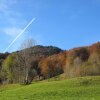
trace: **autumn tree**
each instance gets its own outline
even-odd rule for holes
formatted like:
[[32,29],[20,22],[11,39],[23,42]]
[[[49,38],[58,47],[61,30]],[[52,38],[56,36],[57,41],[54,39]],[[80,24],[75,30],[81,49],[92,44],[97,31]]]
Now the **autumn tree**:
[[4,74],[7,79],[9,83],[13,83],[13,82],[15,78],[14,75],[15,77],[16,70],[15,72],[16,66],[16,62],[15,61],[16,57],[16,53],[14,53],[10,55],[6,58],[8,59],[5,59],[2,65],[2,71],[3,73],[4,71],[3,76]]
[[58,75],[64,72],[63,67],[65,66],[66,58],[66,53],[62,53],[60,54],[54,55],[43,59],[43,61],[42,59],[39,64],[41,71],[41,75],[42,73],[44,77],[47,78],[53,77]]

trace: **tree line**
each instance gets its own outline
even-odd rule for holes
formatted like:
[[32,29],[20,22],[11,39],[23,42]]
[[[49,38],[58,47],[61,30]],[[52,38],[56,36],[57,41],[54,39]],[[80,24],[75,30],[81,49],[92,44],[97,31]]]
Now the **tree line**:
[[21,45],[20,51],[14,52],[10,54],[8,53],[4,54],[7,55],[2,59],[0,59],[0,79],[2,84],[9,83],[16,83],[25,84],[29,84],[33,81],[43,80],[46,79],[65,73],[67,78],[73,77],[88,76],[100,75],[100,42],[99,42],[87,47],[82,47],[76,48],[66,51],[64,51],[56,47],[50,46],[45,47],[41,46],[36,46],[34,41],[31,39],[30,39],[26,41]]

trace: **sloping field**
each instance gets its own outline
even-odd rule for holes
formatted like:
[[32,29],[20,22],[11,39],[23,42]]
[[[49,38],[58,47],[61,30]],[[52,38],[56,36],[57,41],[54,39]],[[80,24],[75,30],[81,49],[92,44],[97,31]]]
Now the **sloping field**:
[[100,76],[95,76],[97,77],[92,77],[74,78],[66,80],[56,81],[45,81],[34,83],[33,83],[30,85],[23,86],[17,85],[13,85],[1,86],[0,89],[0,100],[100,100]]

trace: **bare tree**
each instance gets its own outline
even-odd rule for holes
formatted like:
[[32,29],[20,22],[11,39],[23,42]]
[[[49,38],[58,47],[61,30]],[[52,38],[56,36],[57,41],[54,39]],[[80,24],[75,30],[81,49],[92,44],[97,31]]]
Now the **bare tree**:
[[31,47],[35,46],[35,41],[33,39],[29,39],[24,42],[23,43],[20,48],[21,49],[20,52],[17,53],[17,59],[19,66],[19,79],[20,83],[21,81],[25,84],[26,84],[30,83],[29,76],[29,71],[31,67],[31,58],[30,58],[33,51]]

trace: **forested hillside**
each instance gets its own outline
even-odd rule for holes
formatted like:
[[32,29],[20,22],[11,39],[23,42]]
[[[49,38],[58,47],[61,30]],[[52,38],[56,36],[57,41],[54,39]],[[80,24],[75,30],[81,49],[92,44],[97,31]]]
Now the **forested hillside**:
[[38,45],[30,48],[27,48],[24,50],[19,51],[11,53],[12,54],[8,53],[3,53],[5,54],[1,53],[0,56],[0,75],[1,85],[4,81],[4,83],[18,83],[20,79],[20,81],[22,84],[24,79],[22,78],[25,76],[26,72],[27,69],[25,69],[25,63],[29,63],[26,67],[29,67],[28,71],[29,75],[32,78],[28,80],[33,80],[34,76],[37,76],[40,72],[40,70],[38,66],[40,60],[49,56],[60,53],[61,52],[62,52],[64,51],[60,49],[60,48],[52,46],[42,46]]
[[19,51],[9,54],[8,53],[4,54],[0,54],[0,79],[1,84],[9,83],[13,83],[28,84],[32,82],[33,81],[35,81],[47,79],[61,74],[64,73],[66,74],[66,78],[76,77],[83,76],[93,76],[100,75],[100,42],[99,42],[89,46],[76,48],[66,51],[64,51],[56,47],[50,46],[45,47],[43,46],[36,46]]

